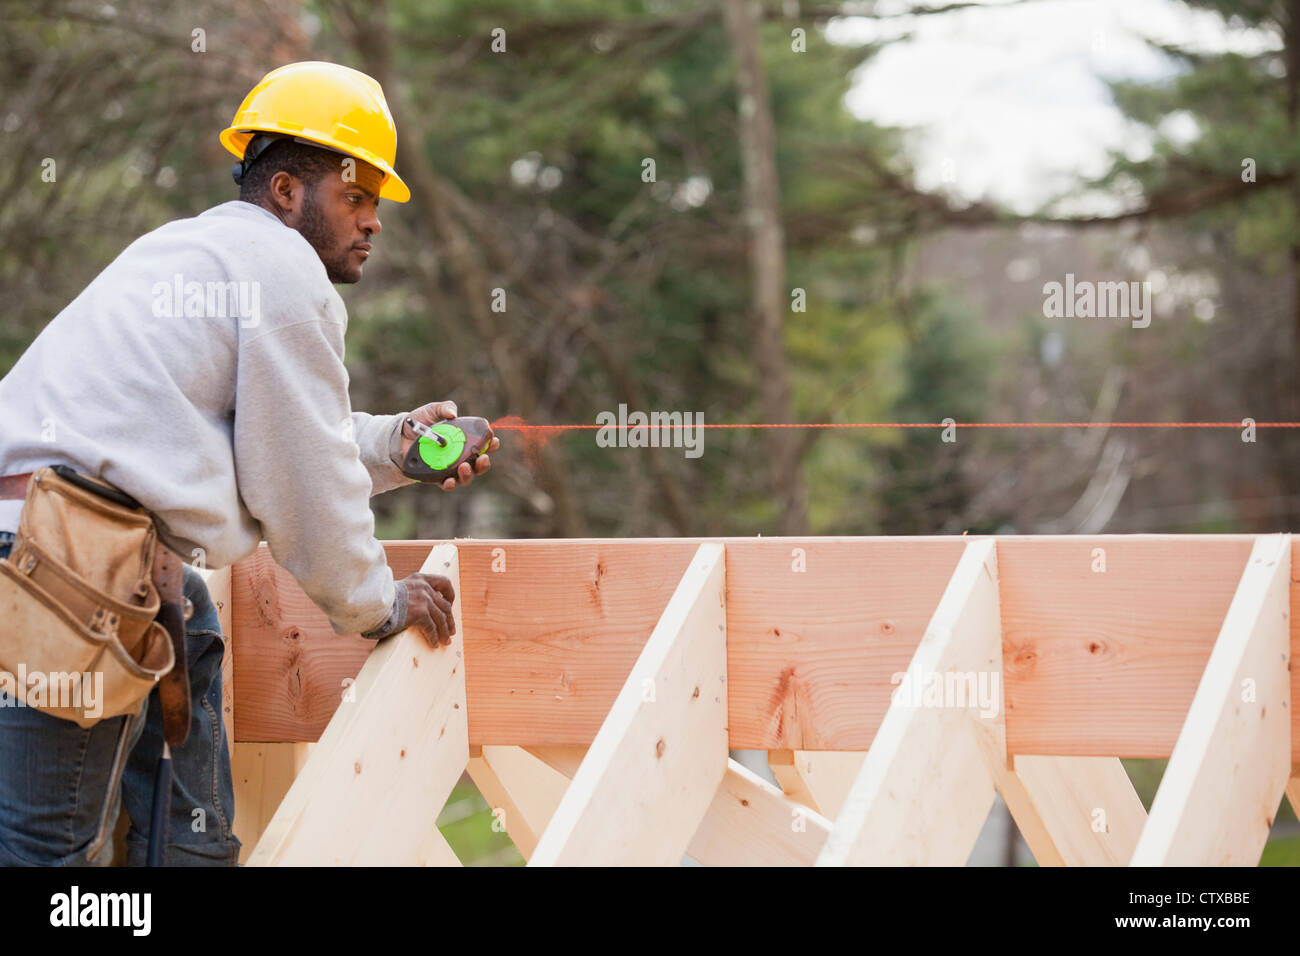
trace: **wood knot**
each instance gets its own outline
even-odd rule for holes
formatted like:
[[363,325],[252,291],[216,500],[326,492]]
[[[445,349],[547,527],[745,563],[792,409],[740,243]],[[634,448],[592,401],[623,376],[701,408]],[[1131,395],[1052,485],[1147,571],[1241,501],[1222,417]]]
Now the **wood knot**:
[[601,590],[602,580],[606,573],[606,569],[602,561],[598,560],[594,576],[591,582],[586,587],[593,605],[599,605],[601,596]]
[[659,738],[655,746],[656,756],[661,759],[666,749],[666,743],[663,738]]

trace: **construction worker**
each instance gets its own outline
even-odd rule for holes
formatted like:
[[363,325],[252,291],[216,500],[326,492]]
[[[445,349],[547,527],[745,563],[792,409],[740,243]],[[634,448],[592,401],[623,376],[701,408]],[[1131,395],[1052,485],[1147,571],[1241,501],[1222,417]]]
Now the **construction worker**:
[[[66,465],[79,483],[133,498],[152,518],[159,542],[191,564],[221,568],[256,550],[261,539],[329,619],[335,632],[379,639],[415,625],[435,647],[451,641],[453,592],[447,578],[418,574],[395,582],[375,533],[369,497],[412,482],[397,467],[417,434],[407,418],[429,425],[458,413],[452,402],[434,402],[404,414],[374,415],[351,411],[343,356],[347,311],[333,285],[358,282],[380,229],[379,200],[406,201],[410,192],[394,169],[396,130],[380,87],[370,76],[335,64],[305,61],[273,70],[250,92],[219,140],[235,157],[239,199],[162,226],[136,240],[47,325],[0,384],[0,566],[24,543],[19,524],[41,468]],[[156,691],[136,711],[83,725],[26,704],[12,678],[0,687],[0,864],[107,865],[120,804],[130,816],[129,864],[143,863],[150,829],[151,789],[165,734]],[[225,646],[215,607],[200,574],[184,567],[184,596],[192,609],[183,636],[189,683],[189,734],[171,755],[173,779],[164,864],[234,865],[241,846],[231,829],[235,807],[221,703],[221,662]],[[47,611],[60,597],[29,586],[0,611],[0,648],[46,637],[15,632],[27,592],[40,595]],[[491,467],[485,454],[439,486],[452,490]],[[0,577],[15,582],[37,561],[28,559]],[[77,549],[75,521],[63,532]],[[21,662],[0,660],[11,672]]]

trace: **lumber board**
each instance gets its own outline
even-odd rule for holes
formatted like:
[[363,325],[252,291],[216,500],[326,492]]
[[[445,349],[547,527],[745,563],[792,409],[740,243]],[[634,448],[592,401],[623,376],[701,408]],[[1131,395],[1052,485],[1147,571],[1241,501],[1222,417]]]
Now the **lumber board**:
[[579,766],[586,755],[588,748],[580,745],[544,745],[525,748],[532,754],[543,761],[548,765],[570,779],[575,775]]
[[783,791],[787,796],[816,810],[823,815],[832,818],[836,816],[849,792],[865,757],[863,752],[811,751],[774,751],[769,754],[769,764]]
[[[729,623],[729,691],[732,746],[767,750],[807,745],[809,749],[866,749],[888,701],[890,673],[904,669],[963,546],[959,539],[798,539],[769,550],[768,539],[721,539],[729,549],[729,611],[740,613],[739,631]],[[462,553],[471,743],[589,746],[701,539],[457,541]],[[264,550],[238,564],[237,626],[254,636],[237,644],[237,683],[250,699],[237,718],[237,740],[315,739],[336,703],[339,682],[356,674],[365,642],[334,635],[324,617]],[[396,576],[413,572],[410,542],[387,542],[387,554]],[[792,549],[807,550],[808,572],[792,572]],[[494,551],[504,555],[506,571],[493,572]],[[943,566],[939,577],[926,572],[937,562]],[[738,565],[730,560],[731,549],[739,549]]]
[[529,861],[530,866],[619,864],[676,865],[707,811],[727,767],[725,549],[718,543],[701,543],[638,658]]
[[768,752],[768,766],[786,797],[812,809],[822,812],[813,794],[795,764],[795,751],[782,749]]
[[[704,866],[811,866],[829,834],[831,823],[825,816],[796,801],[733,759],[728,758],[726,773],[685,853]],[[528,752],[570,779],[575,774],[583,756],[582,748],[568,746],[528,747]]]
[[[455,865],[459,863],[436,827],[435,818],[469,761],[461,601],[452,604],[457,629],[450,645],[431,648],[419,631],[410,627],[378,643],[362,668],[355,685],[355,698],[341,705],[279,807],[250,858],[252,865]],[[458,558],[455,545],[442,544],[431,549],[421,571],[446,576],[460,596]]]
[[1170,756],[1254,541],[1252,536],[1134,536],[1060,537],[1056,538],[1000,537],[998,552],[1001,585],[1009,752],[1020,754],[1157,758]]
[[[1300,649],[1300,535],[1291,534],[1291,576],[1288,607],[1289,631],[1289,653],[1292,660]],[[1291,759],[1293,776],[1300,776],[1300,714],[1296,713],[1293,705],[1291,716]],[[1290,690],[1292,701],[1300,700],[1300,668],[1292,667]],[[1300,819],[1300,811],[1296,816]]]
[[471,754],[468,771],[475,785],[492,810],[494,817],[502,820],[508,835],[525,860],[531,859],[541,835],[568,787],[570,778],[523,748],[497,745],[481,747],[477,755]]
[[[1099,535],[1095,536],[999,536],[1004,642],[1007,743],[1012,753],[1157,758],[1169,757],[1253,542],[1252,535]],[[891,674],[905,669],[968,538],[946,537],[719,538],[728,548],[729,722],[732,749],[866,751],[889,704]],[[460,540],[467,632],[465,639],[472,743],[589,746],[700,539],[565,539],[561,540]],[[340,682],[357,674],[369,647],[360,637],[341,638],[264,548],[234,566],[237,741],[316,740],[337,703]],[[418,570],[429,542],[387,541],[387,556],[398,577]],[[1300,767],[1300,733],[1293,733],[1293,763]],[[1094,571],[1097,549],[1105,553],[1105,571]],[[1300,646],[1300,629],[1292,615],[1292,646]],[[1292,603],[1300,602],[1300,584],[1292,582]]]
[[239,863],[247,863],[256,845],[316,744],[308,743],[236,743],[232,751],[231,764],[235,809],[232,827],[234,834],[242,842]]
[[964,865],[994,802],[995,771],[1007,763],[1001,700],[990,714],[982,716],[978,702],[911,698],[906,688],[928,688],[936,674],[945,687],[949,675],[997,675],[1001,673],[1001,628],[999,611],[996,548],[992,540],[968,543],[919,645],[816,863],[820,866],[865,865]]
[[[345,689],[355,680],[375,645],[359,635],[336,636],[325,614],[313,604],[290,573],[274,562],[265,543],[253,554],[235,563],[232,583],[234,620],[235,740],[243,742],[317,742],[342,700]],[[435,543],[423,543],[421,559],[406,574],[417,571]]]
[[1196,866],[1257,865],[1290,776],[1289,590],[1291,583],[1291,536],[1267,535],[1256,540],[1160,785],[1132,859],[1132,866]]
[[733,759],[728,759],[728,768],[702,821],[686,850],[687,854],[704,866],[812,866],[825,843],[831,828],[831,821],[813,809],[791,799],[779,789]]
[[1129,863],[1148,816],[1119,758],[1015,755],[1010,769],[996,775],[998,788],[1020,832],[1040,866],[1123,866]]

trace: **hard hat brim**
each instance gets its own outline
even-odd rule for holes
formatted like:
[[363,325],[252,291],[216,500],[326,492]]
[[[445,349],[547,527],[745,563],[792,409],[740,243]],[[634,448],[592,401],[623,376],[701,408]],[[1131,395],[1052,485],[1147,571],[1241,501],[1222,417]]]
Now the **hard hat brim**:
[[410,198],[410,189],[387,161],[372,152],[358,148],[343,149],[328,135],[310,130],[271,126],[267,125],[255,129],[230,127],[221,132],[219,138],[223,146],[238,159],[243,159],[246,146],[257,132],[279,133],[317,143],[322,147],[362,160],[380,170],[384,175],[380,187],[380,198],[399,203],[406,203]]

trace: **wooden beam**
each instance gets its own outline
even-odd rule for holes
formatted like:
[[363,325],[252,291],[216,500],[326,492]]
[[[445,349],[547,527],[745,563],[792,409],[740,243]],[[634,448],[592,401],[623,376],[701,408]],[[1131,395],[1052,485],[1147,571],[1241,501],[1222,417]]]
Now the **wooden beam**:
[[[1160,758],[1170,755],[1254,540],[1250,535],[999,536],[1008,745],[1012,753]],[[966,543],[973,538],[935,537],[718,539],[728,547],[728,646],[730,747],[744,749],[862,752],[869,748],[890,701],[890,675],[905,670]],[[466,652],[472,744],[589,745],[701,539],[458,540],[465,578]],[[238,740],[316,740],[338,703],[340,681],[355,676],[370,648],[361,638],[339,638],[286,571],[277,568],[264,549],[234,566]],[[400,577],[419,569],[429,543],[386,542],[390,563]],[[1293,759],[1300,771],[1300,724],[1295,724]],[[1300,616],[1292,616],[1292,641],[1300,647]],[[544,611],[535,604],[539,591],[555,595]],[[1292,585],[1292,601],[1300,608],[1299,581]]]
[[[1006,766],[1005,739],[1000,698],[993,714],[981,714],[980,702],[966,698],[966,689],[990,688],[1001,676],[1001,635],[995,546],[992,541],[969,542],[918,647],[816,864],[821,865],[964,865],[994,803],[994,768]],[[947,687],[964,690],[962,702],[947,696]],[[929,696],[937,682],[939,697]]]
[[229,751],[233,760],[234,748],[234,700],[234,674],[232,592],[232,568],[228,566],[220,569],[193,568],[203,578],[218,612],[220,627],[224,640],[224,647],[222,663],[222,718]]
[[[994,774],[996,788],[1000,791],[1037,862],[1042,866],[1127,865],[1147,817],[1145,810],[1118,758],[1019,756],[1012,758],[1012,767]],[[822,844],[824,837],[798,841],[791,854],[761,860],[733,858],[735,841],[743,841],[747,852],[761,851],[764,840],[786,835],[792,806],[802,805],[815,811],[808,817],[810,832],[816,833],[823,815],[815,812],[823,801],[837,813],[853,781],[845,778],[865,759],[865,754],[798,752],[772,753],[771,765],[785,787],[784,772],[807,797],[804,801],[787,790],[781,795],[786,804],[783,814],[761,814],[768,827],[747,820],[747,829],[726,830],[727,793],[739,794],[745,783],[732,777],[739,764],[730,760],[728,774],[687,853],[706,865],[799,865],[809,843]],[[572,776],[582,758],[580,747],[544,747],[528,749],[564,775]],[[747,796],[755,806],[761,797]],[[785,828],[774,825],[784,818]]]
[[[865,750],[889,699],[889,673],[904,670],[963,544],[953,539],[836,539],[776,540],[726,539],[727,548],[740,548],[739,564],[732,568],[728,609],[739,612],[738,646],[729,646],[729,723],[732,747]],[[471,744],[590,745],[701,540],[650,539],[644,540],[459,541],[466,582],[466,645]],[[364,641],[338,637],[292,578],[261,552],[236,567],[238,629],[253,636],[237,644],[237,683],[248,698],[237,725],[237,740],[315,739],[336,704],[339,681],[355,675],[365,652]],[[398,576],[414,571],[411,542],[386,542],[390,564]],[[807,550],[807,573],[790,570],[796,546]],[[540,589],[553,596],[543,611],[535,602]]]
[[828,751],[787,751],[772,751],[769,755],[769,764],[785,795],[816,810],[823,815],[833,819],[842,807],[865,758],[865,753]]
[[456,546],[442,543],[430,552],[421,571],[450,578],[458,598],[452,606],[457,629],[450,645],[432,649],[413,627],[378,643],[355,681],[355,699],[343,701],[249,859],[254,865],[457,865],[456,859],[435,825],[435,818],[469,761],[467,729],[461,592]]
[[[1293,660],[1300,649],[1300,534],[1292,534],[1291,556],[1292,579],[1290,584],[1289,617],[1289,651]],[[1300,717],[1293,706],[1291,717],[1291,744],[1292,778],[1300,778]],[[1300,700],[1300,667],[1291,667],[1291,701]]]
[[1008,751],[1018,754],[1169,758],[1254,541],[1251,535],[1106,535],[1049,537],[1013,536],[998,539],[1006,687]]
[[477,755],[471,753],[468,771],[476,787],[492,809],[494,817],[502,821],[509,836],[525,860],[530,859],[535,851],[538,839],[553,815],[569,785],[570,777],[556,770],[523,748],[495,745],[480,748]]
[[[358,635],[336,636],[325,614],[308,598],[291,574],[274,562],[265,543],[257,551],[233,565],[234,680],[236,689],[235,740],[242,742],[317,742],[341,702],[344,690],[354,682],[375,645]],[[425,542],[419,560],[402,577],[419,570],[433,544]],[[458,604],[465,599],[458,593]]]
[[1290,766],[1289,590],[1291,583],[1291,536],[1267,535],[1256,541],[1163,777],[1131,863],[1136,866],[1210,866],[1257,865],[1288,781]]
[[997,787],[1039,866],[1123,866],[1129,863],[1147,818],[1145,810],[1120,760],[1112,757],[1068,757],[1014,755],[1011,769],[995,774]]
[[571,780],[586,755],[588,748],[580,745],[548,745],[527,747],[528,751]]
[[830,821],[816,811],[790,799],[777,788],[734,760],[729,759],[727,771],[700,825],[687,848],[686,853],[704,866],[812,866],[832,829]]
[[768,764],[784,795],[789,799],[819,812],[822,812],[815,798],[796,765],[796,755],[796,751],[782,749],[770,751],[768,755]]
[[236,743],[232,751],[231,765],[235,799],[234,834],[241,842],[240,863],[247,863],[257,843],[316,745],[311,743]]
[[544,833],[528,865],[580,865],[603,864],[673,865],[679,862],[706,812],[728,765],[727,732],[725,549],[717,543],[700,545]]
[[[830,821],[814,810],[794,800],[733,759],[728,759],[728,768],[700,825],[685,852],[704,866],[811,866],[830,832]],[[583,755],[580,747],[527,747],[529,753],[566,777],[576,774]]]

